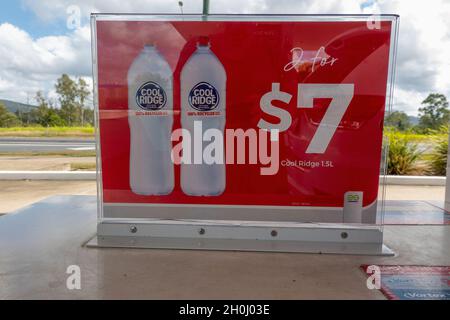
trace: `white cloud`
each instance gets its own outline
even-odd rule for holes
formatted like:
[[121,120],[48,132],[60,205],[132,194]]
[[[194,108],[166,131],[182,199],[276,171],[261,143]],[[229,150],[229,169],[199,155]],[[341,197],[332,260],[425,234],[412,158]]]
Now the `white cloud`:
[[[246,13],[250,14],[255,13],[310,13],[360,13],[360,7],[366,0],[283,0],[210,0],[210,13]],[[114,0],[79,0],[75,2],[80,9],[85,19],[91,12],[126,13],[180,13],[180,9],[178,5],[179,0],[136,0],[132,1]],[[36,15],[45,21],[51,21],[61,19],[66,19],[66,12],[67,8],[75,3],[73,0],[43,0],[39,1],[31,0],[22,0],[26,7],[34,11]],[[202,9],[202,0],[183,0],[183,9],[184,13],[201,13]]]
[[428,93],[412,90],[403,89],[402,87],[398,86],[395,90],[393,102],[394,104],[393,110],[401,110],[411,115],[416,115],[419,107],[421,106],[421,102],[425,99]]
[[[75,5],[79,7],[84,19],[88,18],[91,13],[98,13],[102,12],[113,13],[180,13],[180,8],[178,4],[179,0],[135,0],[131,1],[117,0],[79,0],[75,1],[71,0],[43,0],[39,1],[33,0],[22,0],[23,4],[34,12],[38,17],[44,21],[65,20],[67,17],[67,9],[71,6]],[[183,0],[183,13],[197,13],[202,11],[202,0]]]
[[2,23],[0,27],[0,94],[2,98],[26,102],[31,101],[38,89],[48,93],[52,88],[56,79],[64,72],[73,76],[81,76],[90,78],[91,74],[90,37],[90,30],[88,26],[80,28],[65,36],[51,36],[34,39],[26,32],[8,23]]
[[233,0],[216,0],[210,2],[210,8],[212,13],[246,13],[250,14],[254,13],[271,14],[326,14],[335,13],[339,14],[350,13],[360,13],[360,7],[364,0],[347,0],[343,1],[331,0],[303,0],[299,1],[293,0],[253,0],[249,1]]
[[[336,0],[215,0],[210,2],[210,13],[296,13],[300,14],[357,13],[393,13],[401,15],[394,108],[406,111],[410,114],[416,114],[421,101],[430,92],[442,92],[450,98],[450,45],[450,25],[447,20],[450,15],[450,0],[348,0],[344,1]],[[117,13],[121,12],[150,13],[179,13],[178,0],[137,0],[133,1],[113,0],[76,0],[82,14],[82,28],[74,31],[70,31],[65,35],[33,39],[25,32],[9,24],[0,24],[0,96],[23,101],[28,93],[41,89],[51,92],[54,81],[61,73],[68,73],[73,75],[90,76],[90,39],[88,21],[90,12],[104,12]],[[22,0],[25,7],[31,10],[45,23],[60,22],[64,23],[68,17],[67,8],[73,4],[74,0]],[[184,0],[184,13],[201,13],[202,0]]]
[[398,48],[396,80],[396,86],[394,94],[394,109],[403,110],[411,114],[416,114],[421,102],[431,92],[445,93],[450,99],[450,25],[448,21],[450,14],[450,0],[431,0],[423,1],[393,0],[387,1],[383,0],[374,3],[367,11],[379,8],[382,13],[395,13],[400,15],[400,28]]

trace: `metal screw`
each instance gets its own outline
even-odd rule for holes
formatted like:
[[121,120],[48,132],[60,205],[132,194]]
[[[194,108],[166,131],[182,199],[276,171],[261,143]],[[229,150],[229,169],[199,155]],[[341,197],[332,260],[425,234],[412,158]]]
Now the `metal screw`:
[[278,233],[276,230],[272,230],[271,232],[271,236],[274,237],[275,237],[279,234]]
[[202,235],[206,234],[204,233],[206,232],[204,228],[200,228],[199,230],[199,234]]
[[341,234],[341,238],[344,239],[348,238],[348,233],[346,232],[342,232]]
[[135,226],[131,226],[130,229],[131,234],[132,233],[136,233],[137,231],[137,227]]

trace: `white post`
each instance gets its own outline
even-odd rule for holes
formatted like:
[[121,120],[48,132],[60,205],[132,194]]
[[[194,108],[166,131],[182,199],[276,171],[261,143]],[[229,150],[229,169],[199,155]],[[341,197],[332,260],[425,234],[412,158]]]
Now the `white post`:
[[446,179],[445,198],[445,210],[449,212],[450,212],[450,160],[449,162],[450,156],[450,133],[449,136],[449,143],[447,156],[446,175]]

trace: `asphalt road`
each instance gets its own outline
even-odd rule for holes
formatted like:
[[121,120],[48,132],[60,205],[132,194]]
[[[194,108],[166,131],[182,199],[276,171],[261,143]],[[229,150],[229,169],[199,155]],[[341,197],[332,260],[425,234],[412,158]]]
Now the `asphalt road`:
[[95,150],[95,144],[94,140],[80,139],[54,138],[0,138],[0,152],[8,152],[39,151],[43,152],[56,151],[72,151]]

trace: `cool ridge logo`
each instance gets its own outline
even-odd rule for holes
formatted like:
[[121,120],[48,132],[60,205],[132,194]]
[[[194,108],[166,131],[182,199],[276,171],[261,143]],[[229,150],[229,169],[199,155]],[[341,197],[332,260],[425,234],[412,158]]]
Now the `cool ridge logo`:
[[167,101],[166,94],[161,86],[154,82],[150,81],[145,83],[137,90],[136,95],[136,102],[138,106],[145,110],[158,110],[164,107]]
[[202,111],[209,111],[214,109],[218,106],[219,102],[219,94],[215,87],[210,84],[206,82],[200,82],[192,88],[189,94],[188,100],[191,107],[197,110]]

